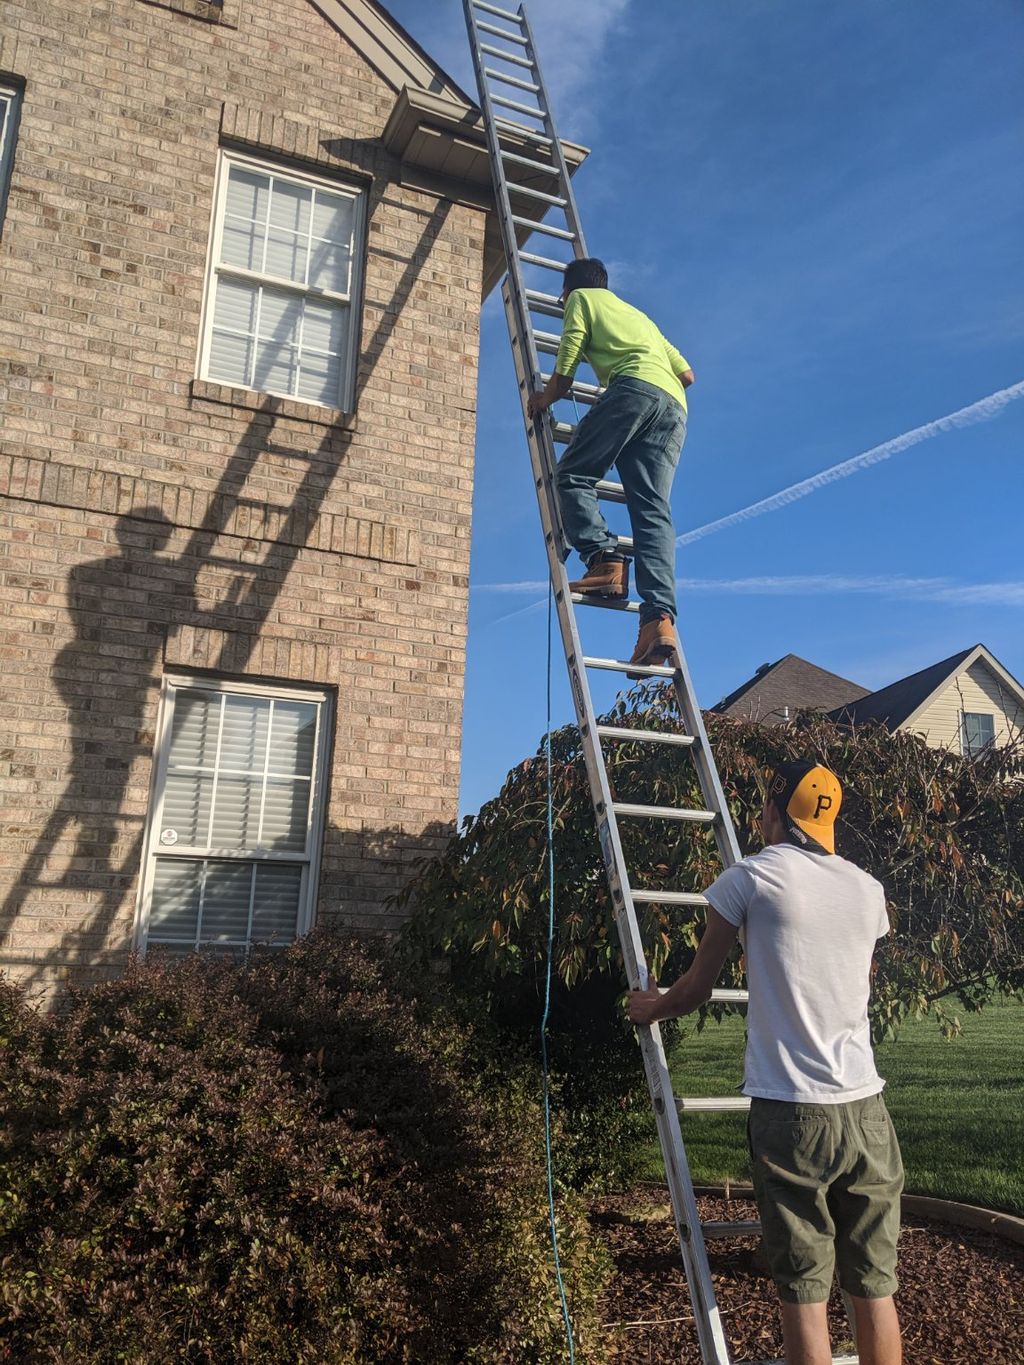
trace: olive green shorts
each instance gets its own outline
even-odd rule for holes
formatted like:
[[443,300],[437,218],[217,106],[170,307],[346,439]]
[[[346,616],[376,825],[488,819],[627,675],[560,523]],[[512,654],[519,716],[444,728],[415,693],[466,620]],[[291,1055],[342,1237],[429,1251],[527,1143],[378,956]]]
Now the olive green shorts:
[[842,1290],[862,1298],[884,1298],[897,1290],[896,1259],[903,1171],[897,1139],[881,1093],[867,1098],[838,1104],[818,1105],[752,1098],[748,1127],[755,1188],[766,1256],[781,1299],[795,1303],[823,1302],[828,1299],[836,1265]]

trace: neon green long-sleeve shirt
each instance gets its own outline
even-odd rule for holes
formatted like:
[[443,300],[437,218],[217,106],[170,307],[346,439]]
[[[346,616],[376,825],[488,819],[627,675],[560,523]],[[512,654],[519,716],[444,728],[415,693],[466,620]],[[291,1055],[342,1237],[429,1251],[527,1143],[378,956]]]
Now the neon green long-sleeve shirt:
[[625,375],[643,380],[667,392],[687,409],[685,390],[677,376],[691,367],[683,356],[663,335],[651,319],[606,288],[577,288],[572,291],[565,305],[562,335],[555,365],[558,374],[572,378],[581,360],[585,358],[595,371],[601,384],[606,385],[614,378]]

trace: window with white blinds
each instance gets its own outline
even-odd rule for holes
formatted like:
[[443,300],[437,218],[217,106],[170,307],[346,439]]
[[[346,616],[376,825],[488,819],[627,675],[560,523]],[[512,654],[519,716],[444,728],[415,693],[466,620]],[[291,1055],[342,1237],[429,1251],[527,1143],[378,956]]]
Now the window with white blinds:
[[166,688],[155,798],[150,823],[141,935],[143,946],[159,944],[184,950],[215,947],[243,950],[255,943],[287,944],[310,926],[322,814],[323,760],[328,702],[326,694],[170,679]]
[[211,253],[200,377],[204,379],[346,410],[352,407],[356,341],[353,301],[358,297],[364,195],[360,192],[223,152]]
[[14,87],[0,83],[0,227],[2,227],[14,155],[20,99],[20,91]]
[[961,730],[962,754],[973,757],[980,755],[994,744],[995,734],[994,714],[961,712]]

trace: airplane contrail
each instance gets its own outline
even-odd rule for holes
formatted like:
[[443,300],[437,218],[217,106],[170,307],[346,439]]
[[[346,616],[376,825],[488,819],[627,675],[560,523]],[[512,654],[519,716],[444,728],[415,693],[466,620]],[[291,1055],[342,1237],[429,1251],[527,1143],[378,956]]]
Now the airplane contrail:
[[676,540],[676,546],[686,545],[726,528],[779,509],[812,493],[829,484],[889,458],[915,445],[943,432],[990,420],[996,416],[1013,400],[1024,396],[1024,381],[1020,381],[952,413],[920,426],[728,515],[680,535]]

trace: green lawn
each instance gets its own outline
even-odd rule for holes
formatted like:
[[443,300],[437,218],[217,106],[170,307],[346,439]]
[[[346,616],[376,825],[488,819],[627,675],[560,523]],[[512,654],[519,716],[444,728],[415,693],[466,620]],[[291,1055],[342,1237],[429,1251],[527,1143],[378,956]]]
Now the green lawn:
[[[926,1194],[1024,1214],[1024,1139],[1021,1118],[1024,1090],[1024,1004],[1002,1000],[975,1016],[960,1012],[964,1033],[952,1043],[944,1042],[933,1019],[909,1023],[895,1042],[883,1044],[875,1051],[879,1069],[887,1081],[886,1099],[899,1136],[906,1166],[908,1192]],[[693,1095],[734,1094],[742,1073],[743,1019],[733,1016],[719,1025],[709,1024],[702,1034],[690,1033],[674,1042],[670,1057],[676,1094]],[[683,1134],[695,1183],[750,1179],[742,1115],[691,1115],[683,1118]],[[649,1177],[661,1178],[660,1155],[652,1142]]]

